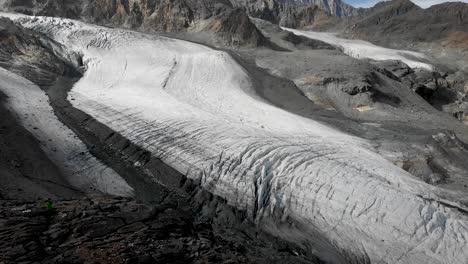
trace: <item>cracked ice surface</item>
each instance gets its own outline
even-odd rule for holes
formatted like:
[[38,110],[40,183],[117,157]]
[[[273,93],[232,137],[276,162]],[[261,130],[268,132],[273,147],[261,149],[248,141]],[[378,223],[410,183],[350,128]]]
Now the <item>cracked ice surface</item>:
[[289,31],[295,34],[322,41],[342,48],[344,53],[352,57],[362,59],[364,58],[376,60],[400,60],[412,68],[420,68],[428,70],[432,70],[433,66],[423,61],[428,61],[425,55],[421,53],[412,51],[391,49],[378,46],[366,41],[361,40],[345,39],[337,37],[335,34],[326,32],[319,32],[299,30],[281,27],[284,30]]
[[260,99],[255,93],[248,74],[226,53],[188,42],[134,32],[97,27],[70,20],[43,17],[31,18],[16,18],[26,27],[44,33],[74,51],[82,54],[87,71],[70,93],[73,105],[125,136],[189,177],[200,180],[203,187],[257,218],[279,215],[285,220],[287,216],[307,226],[313,227],[334,244],[346,251],[358,256],[367,256],[376,263],[468,263],[468,219],[465,208],[456,202],[467,197],[459,193],[445,191],[421,182],[375,153],[365,141],[342,133],[317,122],[281,110]]

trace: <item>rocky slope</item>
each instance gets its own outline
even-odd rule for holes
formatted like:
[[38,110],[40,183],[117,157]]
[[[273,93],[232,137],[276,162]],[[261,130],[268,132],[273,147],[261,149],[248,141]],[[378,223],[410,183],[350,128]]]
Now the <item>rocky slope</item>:
[[287,12],[298,15],[305,10],[316,7],[320,9],[331,16],[344,17],[358,14],[362,11],[353,7],[339,0],[266,0],[268,1],[260,0],[230,0],[233,4],[244,8],[252,15],[258,17],[258,15],[262,15],[272,21],[274,20],[279,21],[281,17],[287,15]]
[[4,264],[23,263],[111,263],[115,264],[126,263],[300,263],[321,263],[317,260],[301,257],[302,251],[289,244],[285,243],[275,246],[271,238],[256,236],[245,229],[245,233],[234,229],[225,229],[219,224],[208,221],[199,214],[194,214],[192,209],[187,203],[168,200],[156,206],[140,204],[130,199],[111,197],[94,197],[77,200],[68,200],[53,202],[51,208],[46,208],[46,201],[28,202],[13,200],[0,200],[0,259]]
[[383,43],[387,46],[401,47],[401,46],[409,43],[426,42],[441,42],[444,46],[451,47],[457,47],[463,49],[468,49],[468,4],[464,3],[447,3],[436,5],[426,9],[423,9],[413,3],[409,0],[395,0],[387,2],[383,2],[367,10],[364,14],[353,19],[346,30],[352,34],[351,37],[370,40],[376,43]]
[[263,19],[282,26],[293,28],[311,27],[316,28],[325,26],[332,21],[334,16],[349,16],[358,12],[357,10],[339,1],[298,1],[276,0],[265,1],[255,0],[242,0],[238,1],[232,1],[234,5],[246,10],[249,15],[256,18]]
[[56,77],[69,74],[73,74],[74,70],[71,65],[67,64],[53,51],[60,46],[52,41],[44,41],[44,38],[38,34],[14,24],[11,20],[4,18],[0,18],[0,66],[12,72],[18,73],[27,71],[30,79],[36,81],[40,85],[48,85],[53,82]]
[[[307,26],[322,27],[335,17],[345,17],[360,14],[363,9],[357,9],[338,0],[252,0],[208,0],[198,1],[194,0],[184,1],[180,0],[172,1],[167,0],[133,1],[102,0],[96,1],[85,0],[75,1],[49,1],[39,2],[32,0],[23,1],[11,0],[5,0],[3,9],[33,15],[56,16],[83,20],[88,22],[151,31],[164,31],[168,32],[181,31],[201,31],[216,32],[221,31],[226,42],[235,44],[264,45],[265,41],[259,32],[253,28],[246,17],[244,12],[234,9],[239,8],[246,11],[250,16],[268,20],[286,27],[299,28]],[[239,24],[231,23],[234,16],[238,16],[237,20],[246,21]],[[231,28],[231,30],[222,30],[219,25],[223,28]]]
[[411,88],[420,94],[438,109],[448,112],[463,122],[467,122],[468,108],[467,92],[468,87],[468,3],[447,3],[436,5],[426,9],[421,8],[408,0],[394,0],[380,3],[369,9],[362,15],[336,23],[335,30],[343,31],[343,35],[349,38],[364,39],[383,46],[399,49],[403,48],[417,50],[426,53],[430,53],[436,66],[436,72],[411,74],[406,79]]
[[278,0],[278,2],[282,3],[300,5],[315,5],[322,9],[331,15],[340,17],[351,16],[358,14],[361,11],[347,4],[340,0]]

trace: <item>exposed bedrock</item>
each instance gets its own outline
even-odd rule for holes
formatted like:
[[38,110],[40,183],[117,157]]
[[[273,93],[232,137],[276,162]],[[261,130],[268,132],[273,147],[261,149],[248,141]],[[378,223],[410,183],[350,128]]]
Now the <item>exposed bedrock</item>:
[[264,16],[259,18],[270,20],[271,19],[279,19],[274,16],[281,16],[283,11],[287,9],[293,10],[295,9],[300,10],[308,7],[319,8],[325,13],[339,17],[344,17],[357,14],[361,11],[349,5],[340,0],[265,0],[238,0],[236,1],[232,0],[233,4],[244,7],[252,16]]
[[232,0],[233,5],[245,9],[248,14],[253,17],[266,20],[279,25],[292,28],[300,28],[307,27],[318,28],[329,27],[336,17],[346,17],[360,13],[361,10],[352,7],[341,1],[329,0],[316,0],[306,1],[284,0],[270,0],[266,1],[260,0]]
[[468,98],[467,94],[468,90],[464,88],[468,83],[466,79],[467,75],[461,71],[451,72],[452,73],[433,71],[429,71],[422,69],[418,69],[414,70],[403,63],[398,61],[386,61],[384,62],[373,62],[378,68],[377,70],[389,77],[398,81],[408,87],[424,99],[435,108],[451,115],[463,123],[468,124]]
[[426,43],[437,42],[444,43],[443,46],[457,48],[466,49],[467,45],[467,30],[468,4],[460,2],[454,3],[449,2],[431,6],[425,9],[421,8],[409,0],[394,0],[382,2],[374,7],[367,10],[360,16],[353,17],[346,26],[346,33],[355,38],[364,39],[387,46],[398,48],[414,45],[421,42]]
[[[242,223],[235,218],[241,218],[239,213],[224,210],[214,202],[206,202],[211,197],[202,195],[194,191],[189,191],[193,196],[190,203],[187,197],[175,196],[169,197],[157,204],[142,204],[128,198],[108,197],[89,197],[78,200],[57,200],[53,204],[53,208],[48,209],[43,202],[35,201],[1,200],[0,253],[3,263],[10,264],[33,262],[54,263],[81,263],[94,262],[114,264],[135,263],[223,263],[227,262],[246,263],[302,263],[317,264],[321,263],[318,259],[305,256],[305,251],[298,247],[258,232],[246,223]],[[204,200],[204,205],[197,205],[193,200]]]

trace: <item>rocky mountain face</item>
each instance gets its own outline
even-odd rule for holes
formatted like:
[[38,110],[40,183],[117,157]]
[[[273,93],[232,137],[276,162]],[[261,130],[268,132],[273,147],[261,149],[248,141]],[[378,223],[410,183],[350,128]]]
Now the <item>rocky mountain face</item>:
[[328,13],[334,16],[343,17],[357,15],[360,11],[352,6],[347,4],[340,0],[278,0],[278,2],[287,4],[304,5],[315,5],[324,10]]
[[250,16],[266,20],[284,27],[297,28],[311,27],[312,28],[320,28],[326,25],[336,17],[346,17],[359,14],[362,9],[357,9],[344,3],[339,0],[285,0],[242,0],[236,1],[232,0],[233,5],[245,9]]
[[24,71],[27,69],[30,79],[37,80],[40,85],[46,85],[52,82],[55,77],[66,74],[67,69],[67,65],[57,57],[53,50],[57,47],[54,42],[46,42],[40,35],[16,25],[11,20],[4,18],[0,18],[0,66],[8,70],[16,73]]
[[246,8],[250,13],[255,14],[264,11],[268,11],[279,14],[282,10],[289,9],[296,9],[299,11],[304,8],[316,6],[330,15],[339,17],[343,17],[356,15],[360,13],[360,9],[357,9],[345,3],[340,0],[238,0],[230,0],[235,5],[240,6]]
[[141,30],[149,32],[157,31],[172,32],[180,32],[201,31],[215,33],[221,36],[224,42],[231,45],[241,45],[260,46],[266,44],[266,40],[250,21],[247,15],[243,10],[235,8],[228,0],[206,0],[202,1],[190,0],[135,0],[131,1],[105,0],[94,1],[90,0],[37,1],[33,0],[20,1],[16,0],[6,0],[2,6],[3,10],[11,11],[33,15],[54,16],[76,19],[80,19],[87,22],[110,26]]
[[422,9],[409,0],[395,0],[381,3],[367,10],[364,14],[355,17],[344,23],[344,33],[348,38],[364,39],[380,45],[400,49],[413,49],[430,53],[439,61],[438,67],[441,72],[411,74],[405,78],[412,89],[437,108],[451,114],[460,120],[466,122],[468,114],[468,103],[467,96],[468,88],[465,82],[468,72],[468,19],[468,4],[459,2],[439,4],[426,9]]
[[3,5],[3,9],[32,15],[56,16],[83,20],[87,22],[147,31],[181,32],[190,31],[200,31],[213,32],[221,35],[225,42],[234,45],[250,45],[254,46],[265,45],[266,40],[261,35],[252,25],[247,15],[267,20],[285,27],[298,28],[308,27],[321,28],[328,24],[335,17],[347,17],[359,14],[363,11],[344,3],[340,0],[205,0],[201,1],[195,0],[135,0],[131,1],[105,0],[92,1],[88,0],[73,1],[69,0],[58,1],[14,0],[6,0]]
[[317,5],[313,5],[282,3],[275,1],[238,1],[237,6],[245,9],[250,16],[266,20],[281,26],[295,28],[304,27],[314,25],[318,25],[327,21],[332,16]]
[[433,6],[427,9],[423,9],[413,3],[409,0],[394,0],[387,2],[383,2],[368,10],[363,15],[355,17],[347,26],[346,31],[352,38],[367,39],[376,43],[385,43],[387,47],[388,45],[398,47],[401,42],[405,43],[416,42],[443,42],[443,46],[450,46],[468,49],[468,4],[464,3],[446,3]]
[[[139,204],[130,199],[111,197],[95,197],[78,200],[57,201],[51,204],[51,208],[46,208],[46,202],[27,202],[15,200],[0,200],[2,207],[0,225],[0,254],[3,264],[43,262],[44,263],[190,263],[319,263],[321,262],[295,256],[296,250],[285,243],[277,248],[271,246],[271,241],[267,237],[261,238],[226,230],[200,217],[194,217],[189,206],[172,201],[168,201],[156,206]],[[16,239],[10,239],[14,232]]]

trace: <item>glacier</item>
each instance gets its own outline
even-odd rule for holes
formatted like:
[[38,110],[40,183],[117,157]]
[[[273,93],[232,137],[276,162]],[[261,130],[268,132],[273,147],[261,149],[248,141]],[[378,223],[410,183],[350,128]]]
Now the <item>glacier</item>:
[[268,224],[267,229],[274,234],[301,244],[308,243],[315,246],[327,241],[331,251],[346,257],[323,255],[323,259],[336,263],[468,263],[468,214],[466,194],[442,189],[422,182],[379,155],[368,141],[341,132],[316,121],[290,113],[274,106],[257,95],[247,72],[227,53],[190,42],[125,30],[105,28],[67,19],[44,17],[33,17],[1,13],[26,27],[44,34],[76,53],[81,54],[86,68],[84,76],[75,85],[69,94],[71,104],[124,136],[188,177],[199,182],[202,187],[244,211],[260,225],[272,219],[277,223],[295,223],[288,226]]
[[427,56],[423,53],[405,50],[399,50],[381,47],[364,40],[345,39],[337,37],[335,33],[300,30],[283,27],[281,27],[282,29],[307,38],[319,40],[338,47],[342,49],[344,53],[352,57],[360,59],[385,60],[399,60],[406,64],[412,68],[419,68],[427,70],[433,70],[434,68],[431,64],[427,62],[428,60]]
[[93,156],[88,150],[84,143],[76,136],[74,132],[59,121],[49,103],[48,97],[38,86],[26,79],[0,67],[0,91],[4,93],[8,96],[6,105],[9,110],[14,113],[22,125],[40,141],[42,150],[61,170],[67,177],[66,179],[74,186],[82,190],[98,190],[99,192],[122,196],[132,196],[134,190],[111,168],[102,163]]

